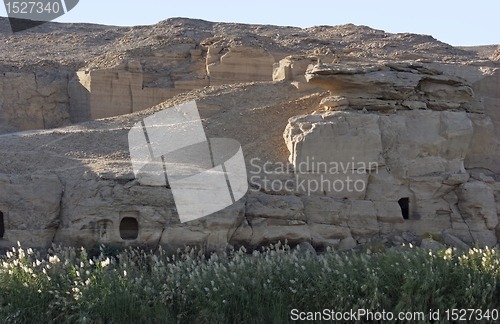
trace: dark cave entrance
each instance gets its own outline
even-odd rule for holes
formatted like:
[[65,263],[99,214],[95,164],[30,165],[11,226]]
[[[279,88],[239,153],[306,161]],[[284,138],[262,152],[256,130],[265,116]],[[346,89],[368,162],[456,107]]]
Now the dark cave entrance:
[[402,215],[405,220],[408,220],[409,218],[409,209],[410,205],[409,198],[407,197],[403,198],[401,198],[398,202],[399,205],[401,209]]
[[5,233],[4,218],[3,212],[0,212],[0,239],[3,239],[4,233]]

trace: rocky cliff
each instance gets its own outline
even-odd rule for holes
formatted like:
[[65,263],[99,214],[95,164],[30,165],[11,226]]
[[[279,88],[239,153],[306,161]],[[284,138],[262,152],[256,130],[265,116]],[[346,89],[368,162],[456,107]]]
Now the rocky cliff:
[[[499,190],[499,72],[495,54],[455,48],[424,35],[391,34],[361,26],[323,26],[306,29],[286,27],[213,23],[186,19],[171,19],[155,25],[124,28],[75,24],[69,25],[48,23],[22,34],[10,35],[1,21],[3,76],[0,117],[6,133],[16,129],[65,127],[0,135],[0,213],[3,223],[0,246],[7,247],[19,242],[33,246],[49,246],[52,242],[88,246],[96,242],[129,245],[161,245],[173,251],[185,245],[197,245],[208,251],[243,245],[253,248],[286,239],[292,244],[308,242],[320,250],[332,245],[342,251],[373,240],[387,244],[418,243],[423,236],[441,236],[448,241],[497,245]],[[227,209],[181,225],[170,186],[143,185],[134,178],[126,135],[134,125],[167,107],[195,100],[208,138],[233,138],[242,145],[250,188],[248,194]],[[14,48],[22,51],[17,58],[12,53]]]
[[[0,91],[2,99],[0,113],[0,131],[52,128],[78,122],[130,113],[151,107],[183,92],[210,86],[245,82],[278,80],[292,76],[300,87],[305,88],[304,71],[311,62],[324,61],[328,63],[336,60],[359,62],[382,59],[393,60],[424,60],[466,63],[491,56],[492,60],[496,59],[493,48],[481,51],[454,48],[429,36],[409,34],[392,34],[362,26],[347,25],[339,26],[317,26],[307,29],[274,26],[219,23],[179,18],[169,19],[152,26],[119,27],[84,24],[66,24],[50,23],[12,35],[7,18],[0,18]],[[25,84],[22,93],[18,93],[21,84]]]

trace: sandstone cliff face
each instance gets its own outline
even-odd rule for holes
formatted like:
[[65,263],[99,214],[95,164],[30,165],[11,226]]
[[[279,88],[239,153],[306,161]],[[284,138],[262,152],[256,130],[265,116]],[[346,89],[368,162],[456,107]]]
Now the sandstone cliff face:
[[[73,122],[79,122],[122,115],[150,108],[180,93],[209,86],[221,85],[257,81],[271,81],[273,65],[276,59],[266,51],[245,47],[231,47],[226,54],[217,54],[222,48],[215,50],[211,46],[206,54],[206,62],[202,61],[202,49],[196,50],[194,44],[185,55],[181,55],[187,49],[181,49],[176,57],[171,51],[169,55],[179,60],[179,56],[189,64],[189,73],[181,73],[176,76],[168,74],[149,74],[144,72],[140,62],[136,61],[121,64],[111,69],[89,70],[78,71],[70,81],[69,89],[70,113]],[[165,53],[159,53],[162,57],[166,57]]]
[[21,236],[26,245],[33,246],[41,246],[45,247],[49,246],[55,234],[60,221],[60,206],[63,190],[63,186],[55,174],[41,175],[9,176],[2,175],[0,179],[0,195],[2,199],[0,206],[2,214],[5,232],[0,243],[0,247],[10,246],[12,241]]
[[[329,245],[344,251],[371,239],[398,244],[405,241],[418,243],[419,237],[431,234],[444,236],[450,241],[492,246],[498,242],[494,231],[498,226],[498,184],[486,168],[467,169],[466,163],[468,154],[486,154],[483,139],[485,130],[494,130],[491,121],[482,111],[483,106],[466,81],[445,74],[411,73],[409,78],[403,77],[409,72],[386,69],[385,79],[379,75],[376,85],[369,76],[364,87],[342,87],[339,79],[350,84],[349,76],[359,83],[364,79],[354,74],[325,73],[327,66],[311,68],[307,77],[312,80],[320,70],[322,82],[326,84],[329,77],[340,90],[312,95],[313,101],[307,102],[289,80],[251,87],[237,86],[230,92],[225,88],[204,92],[200,105],[202,116],[204,107],[223,106],[237,98],[245,99],[240,106],[208,113],[203,123],[208,135],[221,135],[221,126],[226,125],[231,133],[222,133],[241,141],[247,162],[251,189],[244,198],[224,210],[198,220],[180,224],[172,194],[168,187],[144,185],[134,179],[128,153],[127,132],[137,122],[159,110],[192,97],[166,102],[156,108],[117,118],[83,124],[52,131],[27,133],[22,136],[3,134],[2,149],[10,161],[0,166],[5,179],[0,186],[9,198],[0,205],[7,226],[2,244],[7,247],[17,241],[36,246],[46,246],[53,242],[89,246],[96,242],[106,243],[160,245],[172,251],[187,245],[196,245],[210,252],[231,245],[252,248],[287,239],[291,245],[310,241],[319,251]],[[285,152],[270,154],[284,140],[277,137],[263,140],[267,125],[258,123],[255,119],[279,121],[289,156]],[[38,186],[46,193],[35,201],[26,200],[20,206],[14,188],[16,183],[23,183],[25,187]],[[260,103],[252,103],[249,98],[280,93],[281,104],[269,108],[267,114],[259,115]],[[137,219],[136,233],[130,238],[123,229],[124,219]],[[422,87],[422,80],[432,80],[433,87]],[[370,105],[372,92],[378,98],[376,106]],[[415,107],[402,104],[408,101],[422,102]],[[35,173],[40,183],[25,177]],[[387,90],[390,95],[380,96],[380,88]],[[454,108],[443,110],[441,101]],[[368,73],[380,73],[386,65]],[[397,87],[391,84],[392,80],[401,80]],[[260,151],[261,146],[269,147],[268,151]],[[245,89],[245,97],[236,90]],[[357,100],[365,100],[363,108]],[[20,207],[26,214],[16,212]]]
[[[125,114],[154,106],[183,92],[208,86],[287,79],[291,78],[297,81],[296,86],[307,91],[313,86],[305,84],[304,73],[308,65],[319,60],[327,63],[336,60],[359,62],[382,59],[468,62],[482,57],[471,51],[451,47],[428,36],[408,34],[392,34],[362,26],[353,25],[312,27],[307,29],[274,26],[227,24],[179,18],[166,20],[153,26],[119,27],[84,24],[68,24],[48,23],[21,34],[12,34],[7,18],[0,18],[0,55],[3,98],[0,122],[3,132],[57,127],[73,123]],[[21,95],[12,89],[20,89],[21,83],[25,90]],[[489,95],[484,98],[496,98]]]
[[[300,193],[330,197],[340,202],[349,199],[351,205],[364,204],[362,210],[352,209],[344,214],[344,225],[357,237],[369,237],[384,233],[409,231],[417,235],[428,233],[449,233],[468,243],[478,241],[484,245],[495,245],[497,240],[494,231],[498,221],[493,193],[496,186],[470,178],[464,167],[464,161],[473,133],[472,123],[465,112],[457,112],[421,110],[380,116],[372,113],[362,113],[354,111],[333,111],[291,119],[284,136],[290,145],[292,162],[296,168],[297,181],[306,181]],[[407,207],[403,207],[403,200],[407,200]],[[474,190],[464,188],[479,188]],[[335,213],[341,213],[339,208]]]
[[[52,242],[90,247],[96,242],[130,245],[151,245],[160,244],[173,251],[187,244],[197,245],[211,251],[225,247],[230,242],[249,245],[253,233],[245,217],[246,198],[227,209],[216,213],[207,218],[184,224],[180,224],[170,188],[142,185],[134,179],[127,140],[128,132],[133,125],[153,112],[148,111],[111,119],[97,121],[51,130],[0,135],[0,144],[4,159],[0,160],[2,178],[0,211],[6,225],[0,246],[7,247],[18,242],[32,246],[49,246]],[[256,130],[252,118],[261,118],[262,102],[269,102],[269,95],[276,104],[267,109],[267,119],[274,114],[281,119],[280,133],[285,125],[287,118],[304,110],[299,104],[293,111],[283,112],[287,102],[293,101],[305,94],[292,85],[283,83],[269,83],[219,88],[201,93],[199,97],[205,97],[199,104],[200,113],[207,118],[204,122],[207,128],[207,135],[214,136],[222,131],[220,125],[229,125],[230,119],[238,130],[245,124],[237,120],[247,121],[248,131],[241,134],[246,140],[237,137],[246,148],[256,145],[264,130],[271,130],[266,124]],[[120,229],[125,218],[138,219],[137,234],[132,240]],[[239,98],[248,102],[232,109],[228,104]],[[318,104],[321,97],[312,97],[312,101]],[[162,110],[163,106],[157,106],[154,111]],[[257,96],[267,93],[264,98]]]
[[[484,61],[426,36],[387,33],[357,26],[317,27],[306,30],[268,26],[235,26],[180,19],[164,22],[152,27],[109,30],[105,27],[73,26],[72,34],[58,36],[69,42],[86,32],[87,59],[73,51],[60,74],[45,73],[21,65],[15,74],[9,66],[1,79],[1,122],[22,129],[62,126],[70,121],[86,123],[49,130],[0,135],[0,212],[4,225],[0,247],[15,245],[47,246],[53,243],[92,246],[95,242],[150,246],[160,244],[171,251],[194,244],[208,251],[243,245],[251,249],[286,239],[291,245],[310,241],[319,251],[330,245],[343,251],[369,241],[380,241],[388,244],[417,243],[423,235],[442,235],[447,242],[496,245],[500,202],[499,163],[498,66],[492,61]],[[210,216],[181,224],[170,187],[141,184],[133,175],[126,135],[132,126],[166,107],[196,99],[207,137],[232,137],[242,144],[251,190],[235,204]],[[4,33],[0,36],[10,43],[21,44],[27,40]],[[55,29],[49,22],[44,28]]]
[[69,103],[67,93],[67,86],[68,82],[67,75],[56,73],[25,73],[5,72],[0,74],[0,133],[22,130],[51,128],[63,126],[69,124]]
[[96,119],[104,118],[127,114],[137,111],[152,107],[183,91],[173,89],[153,88],[144,88],[144,77],[141,65],[137,62],[130,62],[122,65],[115,68],[91,71],[78,71],[69,82],[68,92],[69,96],[71,121],[75,123]]
[[[466,171],[468,154],[472,155],[476,167],[487,169],[493,166],[492,171],[498,172],[497,165],[490,164],[488,160],[477,159],[477,154],[487,154],[490,159],[494,159],[498,151],[498,143],[491,132],[488,139],[482,134],[492,127],[491,119],[483,113],[482,104],[474,94],[470,84],[424,66],[419,66],[420,71],[411,73],[411,66],[388,64],[390,70],[383,67],[371,67],[364,69],[332,66],[314,67],[308,71],[307,77],[311,83],[326,86],[334,97],[324,99],[326,112],[290,119],[284,135],[291,153],[290,160],[297,167],[307,158],[315,157],[315,164],[336,162],[345,163],[358,161],[363,162],[363,172],[351,172],[344,170],[340,175],[322,170],[308,170],[302,176],[308,179],[344,180],[346,176],[355,175],[353,181],[361,180],[368,185],[360,190],[338,190],[334,186],[322,193],[335,198],[351,198],[368,200],[376,205],[399,202],[405,221],[399,222],[389,218],[390,227],[384,222],[388,219],[380,216],[378,228],[383,231],[410,231],[418,235],[434,231],[453,235],[468,243],[475,242],[485,245],[495,245],[497,241],[494,230],[498,223],[494,193],[497,187],[493,178],[475,174],[471,179]],[[364,167],[371,161],[375,163],[376,169]],[[352,213],[353,218],[363,221],[363,217]]]

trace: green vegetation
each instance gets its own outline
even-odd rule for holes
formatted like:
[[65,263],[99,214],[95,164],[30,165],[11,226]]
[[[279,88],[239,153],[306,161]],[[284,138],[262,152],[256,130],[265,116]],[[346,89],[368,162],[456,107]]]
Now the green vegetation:
[[431,240],[435,241],[442,244],[445,244],[444,240],[442,239],[440,234],[435,234],[426,232],[422,236],[421,234],[421,239],[427,238]]
[[102,254],[89,258],[85,250],[54,246],[45,258],[30,249],[14,248],[0,259],[0,323],[284,323],[291,322],[291,310],[296,309],[307,312],[331,309],[338,311],[349,311],[363,308],[371,311],[412,312],[425,312],[427,317],[429,309],[441,309],[441,321],[446,323],[442,311],[455,308],[491,310],[500,308],[499,254],[497,250],[476,248],[463,252],[450,249],[434,253],[418,248],[388,249],[376,254],[368,249],[364,252],[339,253],[331,251],[317,256],[310,253],[295,251],[280,243],[249,255],[244,249],[226,254],[213,254],[208,258],[193,250],[188,249],[171,257],[160,249],[156,252],[137,249],[126,249],[115,257]]

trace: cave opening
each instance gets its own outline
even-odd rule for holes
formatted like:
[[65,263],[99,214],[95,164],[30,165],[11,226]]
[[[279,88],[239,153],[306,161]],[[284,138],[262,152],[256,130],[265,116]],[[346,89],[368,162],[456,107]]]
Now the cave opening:
[[401,209],[402,215],[405,220],[408,220],[409,218],[409,198],[407,197],[403,198],[401,198],[398,202],[399,205]]
[[3,212],[0,212],[0,239],[3,239],[4,233],[5,233],[4,218]]

